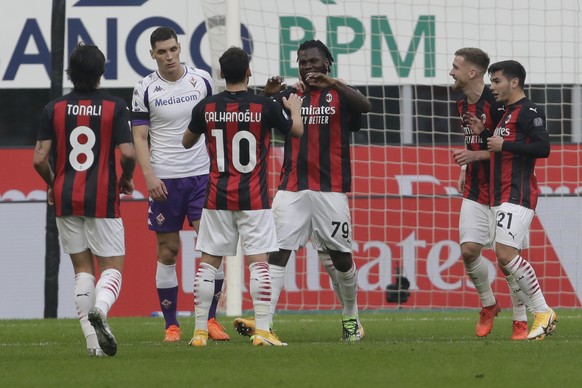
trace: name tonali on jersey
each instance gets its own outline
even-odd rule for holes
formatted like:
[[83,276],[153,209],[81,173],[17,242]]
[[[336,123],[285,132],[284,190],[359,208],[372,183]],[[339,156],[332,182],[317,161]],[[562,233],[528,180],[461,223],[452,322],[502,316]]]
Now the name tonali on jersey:
[[67,115],[71,115],[92,116],[101,116],[102,109],[102,105],[89,105],[87,106],[83,105],[71,104],[67,104]]

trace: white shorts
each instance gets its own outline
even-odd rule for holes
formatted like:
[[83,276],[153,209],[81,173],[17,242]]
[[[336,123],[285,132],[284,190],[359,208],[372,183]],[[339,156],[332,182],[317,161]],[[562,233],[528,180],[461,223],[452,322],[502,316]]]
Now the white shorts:
[[77,216],[62,216],[56,218],[56,222],[63,249],[68,254],[73,254],[80,253],[88,249],[95,255],[101,257],[125,256],[124,226],[121,218],[100,218]]
[[227,210],[212,210],[204,208],[202,212],[196,248],[198,250],[214,256],[235,256],[237,249],[239,234],[241,239],[243,254],[248,255],[254,255],[278,251],[276,231],[272,213],[270,209],[237,211]]
[[459,240],[460,244],[467,242],[477,243],[485,247],[489,247],[492,241],[490,227],[490,222],[491,212],[489,206],[485,204],[481,204],[475,201],[463,198],[463,200],[460,212],[459,225]]
[[317,249],[338,251],[352,253],[352,229],[351,218],[347,195],[343,193],[331,192],[322,192],[307,190],[295,192],[280,190],[276,193],[272,206],[273,213],[277,230],[277,237],[280,248],[294,251],[305,245],[311,236],[314,244]]
[[519,250],[524,249],[529,247],[529,233],[530,227],[534,214],[534,210],[518,205],[510,203],[502,203],[501,205],[491,208],[492,214],[490,228],[495,243],[499,243],[513,247]]

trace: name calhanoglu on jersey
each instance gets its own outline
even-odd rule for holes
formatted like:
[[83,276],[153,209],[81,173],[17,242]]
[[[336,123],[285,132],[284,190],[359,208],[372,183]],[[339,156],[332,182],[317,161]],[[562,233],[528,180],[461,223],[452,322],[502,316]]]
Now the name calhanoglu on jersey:
[[205,120],[208,124],[208,122],[261,122],[262,118],[261,112],[256,112],[246,111],[244,112],[205,112]]
[[101,116],[102,106],[100,105],[85,105],[67,104],[67,115],[84,116]]

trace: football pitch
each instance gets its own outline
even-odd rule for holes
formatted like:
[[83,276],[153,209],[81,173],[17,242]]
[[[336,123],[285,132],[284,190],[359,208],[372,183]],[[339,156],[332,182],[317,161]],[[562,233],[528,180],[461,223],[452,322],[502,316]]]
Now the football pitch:
[[511,313],[505,309],[496,319],[492,333],[487,338],[477,338],[473,330],[479,314],[474,310],[451,311],[401,311],[361,312],[361,320],[367,334],[361,342],[352,344],[341,342],[340,314],[336,312],[301,314],[281,314],[277,316],[276,329],[282,341],[290,343],[288,347],[253,347],[248,338],[238,335],[233,329],[230,318],[219,316],[218,320],[225,326],[232,339],[228,342],[210,342],[206,348],[192,348],[186,345],[193,331],[193,318],[180,319],[184,334],[182,343],[162,344],[163,322],[161,318],[110,318],[109,323],[118,341],[118,353],[115,357],[89,358],[86,354],[84,341],[77,319],[25,320],[0,320],[0,369],[3,387],[157,387],[174,386],[243,388],[248,387],[558,387],[582,387],[582,310],[558,310],[558,324],[556,334],[541,341],[511,341]]

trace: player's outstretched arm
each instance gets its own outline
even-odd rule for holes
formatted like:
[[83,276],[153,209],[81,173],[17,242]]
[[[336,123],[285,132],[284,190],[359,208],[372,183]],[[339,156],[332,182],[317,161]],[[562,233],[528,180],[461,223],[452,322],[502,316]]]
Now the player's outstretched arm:
[[284,79],[280,76],[276,75],[278,76],[269,77],[266,84],[260,95],[267,96],[271,96],[285,89],[286,89],[287,85],[284,83]]
[[338,91],[345,99],[350,107],[355,111],[361,113],[368,113],[371,109],[371,103],[367,97],[366,97],[356,89],[352,88],[342,80],[338,78],[333,78],[326,74],[313,72],[315,73],[310,73],[306,76],[305,81],[308,85],[324,89],[325,88],[332,88]]

